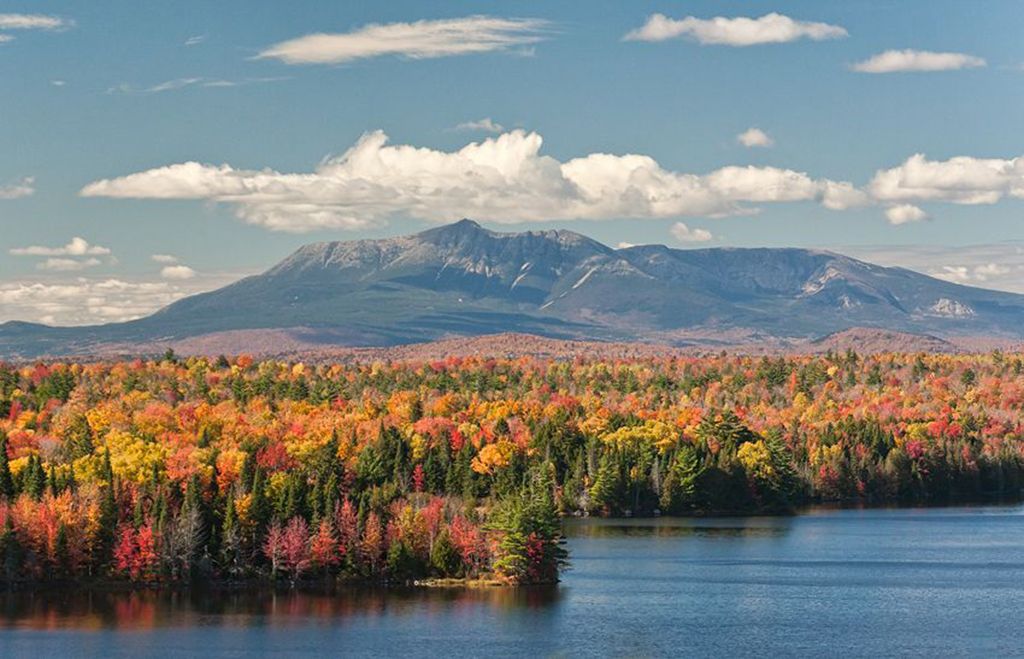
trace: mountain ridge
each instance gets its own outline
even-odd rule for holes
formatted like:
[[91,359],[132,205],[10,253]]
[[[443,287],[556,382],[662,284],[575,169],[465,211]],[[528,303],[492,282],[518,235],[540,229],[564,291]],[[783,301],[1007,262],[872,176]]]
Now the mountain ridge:
[[662,245],[640,245],[616,249],[571,230],[552,230],[503,233],[489,230],[468,219],[415,234],[382,239],[319,242],[304,245],[261,274],[247,277],[217,290],[183,298],[146,317],[125,323],[80,327],[50,327],[14,321],[0,325],[0,355],[88,353],[109,345],[142,345],[226,332],[307,328],[330,346],[391,346],[449,338],[514,332],[567,340],[634,341],[691,346],[696,336],[743,334],[751,338],[811,339],[859,327],[946,338],[958,336],[1020,337],[1024,319],[1024,296],[953,284],[903,268],[879,266],[822,249],[717,247],[679,250]]

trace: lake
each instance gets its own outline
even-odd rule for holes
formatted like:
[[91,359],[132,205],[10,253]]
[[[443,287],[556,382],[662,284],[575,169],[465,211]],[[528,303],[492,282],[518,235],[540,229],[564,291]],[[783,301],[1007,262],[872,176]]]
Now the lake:
[[626,520],[571,520],[566,525],[572,568],[558,587],[513,589],[350,589],[331,595],[311,593],[160,593],[24,594],[0,596],[0,657],[137,657],[362,655],[415,656],[749,656],[1024,655],[1024,507],[1009,506],[912,509],[812,510],[795,517]]

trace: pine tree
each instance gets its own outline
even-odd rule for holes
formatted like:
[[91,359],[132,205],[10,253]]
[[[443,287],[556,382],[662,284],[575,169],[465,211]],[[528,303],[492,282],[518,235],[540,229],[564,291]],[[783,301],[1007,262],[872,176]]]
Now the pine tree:
[[25,473],[22,487],[22,491],[37,501],[41,499],[46,487],[46,475],[40,459],[36,454],[29,457]]
[[14,483],[10,469],[8,453],[8,441],[6,433],[3,429],[0,429],[0,499],[8,501],[13,499],[15,492]]
[[226,574],[230,576],[236,575],[240,567],[240,538],[237,515],[235,509],[234,496],[228,494],[227,501],[221,531],[220,551],[221,555],[221,564]]

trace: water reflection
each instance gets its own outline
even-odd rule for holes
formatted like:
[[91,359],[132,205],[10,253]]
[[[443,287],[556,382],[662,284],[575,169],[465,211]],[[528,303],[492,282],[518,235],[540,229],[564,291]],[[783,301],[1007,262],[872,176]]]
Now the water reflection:
[[75,629],[149,630],[164,627],[192,627],[214,624],[221,627],[284,627],[315,624],[343,624],[346,618],[458,617],[484,608],[497,611],[540,610],[556,605],[561,596],[558,586],[519,588],[486,587],[476,588],[378,588],[342,587],[331,589],[263,590],[120,591],[22,592],[0,594],[0,627],[40,630]]
[[565,535],[569,538],[654,537],[663,538],[768,538],[785,536],[792,530],[792,517],[727,517],[723,518],[667,518],[617,519],[613,520],[596,518],[567,520],[563,525]]

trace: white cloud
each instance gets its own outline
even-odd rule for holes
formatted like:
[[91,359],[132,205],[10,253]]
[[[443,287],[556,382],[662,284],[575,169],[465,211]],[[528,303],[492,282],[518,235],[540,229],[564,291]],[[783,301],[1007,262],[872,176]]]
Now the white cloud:
[[34,246],[10,249],[9,254],[17,256],[85,256],[108,255],[112,252],[109,248],[96,245],[91,245],[84,239],[80,237],[74,237],[69,243],[61,247]]
[[284,77],[269,77],[247,78],[236,80],[206,78],[201,77],[186,77],[169,80],[147,87],[140,87],[125,83],[107,89],[107,94],[154,94],[191,88],[223,88],[236,87],[280,81],[288,79]]
[[922,221],[928,219],[927,213],[920,208],[910,204],[902,204],[888,208],[885,213],[886,217],[890,224],[897,225]]
[[202,43],[206,41],[207,37],[206,35],[196,35],[188,38],[184,41],[183,45],[187,47],[194,46]]
[[55,79],[50,81],[51,85],[57,87],[62,87],[67,85],[66,81],[58,79]]
[[168,265],[161,269],[161,277],[165,279],[176,280],[185,280],[194,278],[196,276],[196,272],[190,267],[183,265]]
[[882,265],[903,267],[956,283],[982,285],[987,288],[1024,293],[1024,242],[1007,241],[997,244],[965,245],[961,244],[949,246],[933,245],[831,246],[834,251]]
[[798,21],[779,13],[770,13],[758,18],[740,17],[732,18],[720,17],[701,19],[691,16],[677,20],[657,13],[648,17],[647,22],[641,27],[626,34],[624,40],[655,42],[681,37],[686,37],[704,45],[720,45],[742,47],[762,44],[783,43],[804,39],[817,41],[846,37],[849,33],[842,27],[819,22]]
[[686,243],[693,242],[706,242],[713,239],[713,235],[708,231],[704,229],[692,229],[682,222],[677,222],[670,227],[670,232],[676,240]]
[[915,154],[899,166],[877,172],[866,188],[875,199],[885,202],[941,201],[963,204],[989,204],[996,203],[1005,196],[1024,198],[1024,157],[1009,159],[985,159],[966,156],[955,157],[945,161],[930,161],[922,154]]
[[33,177],[25,177],[17,181],[4,185],[0,185],[0,200],[9,200],[21,198],[33,195],[35,191]]
[[9,42],[14,40],[14,37],[10,35],[0,33],[0,43],[4,43]]
[[167,254],[155,254],[151,256],[151,260],[158,263],[165,264],[177,264],[179,260],[176,256],[171,255]]
[[620,242],[618,243],[617,244],[617,249],[626,249],[637,246],[636,245],[636,244],[628,242]]
[[759,147],[766,148],[774,145],[774,140],[765,132],[755,127],[752,127],[737,135],[736,139],[738,143],[746,147],[751,148]]
[[805,173],[771,167],[726,167],[704,175],[667,171],[648,155],[595,153],[562,162],[539,153],[544,139],[538,134],[516,130],[449,152],[403,145],[389,146],[384,132],[367,133],[343,155],[324,160],[311,173],[281,173],[268,169],[250,171],[189,161],[89,184],[80,193],[87,197],[208,200],[230,204],[242,220],[274,230],[289,231],[376,226],[398,216],[441,222],[462,216],[496,222],[735,215],[756,212],[750,203],[816,200],[834,210],[865,202],[864,194],[848,183],[812,178]]
[[463,18],[419,21],[410,23],[370,24],[347,33],[311,34],[272,45],[260,53],[257,57],[277,59],[288,64],[339,64],[361,59],[392,55],[421,59],[497,51],[506,51],[540,42],[550,23],[539,19],[512,19],[484,16],[472,16]]
[[72,26],[72,21],[51,15],[0,13],[0,30],[30,30],[34,29],[47,30],[56,30]]
[[970,285],[987,283],[991,280],[998,280],[1001,276],[1009,274],[1013,271],[1011,267],[994,263],[987,263],[982,265],[970,266],[961,265],[951,266],[945,266],[929,272],[932,276],[956,283]]
[[951,52],[935,52],[906,49],[886,51],[861,62],[856,63],[851,67],[854,71],[866,73],[921,72],[943,71],[982,67],[986,66],[986,61],[982,58],[967,54]]
[[237,275],[216,275],[182,282],[77,277],[72,279],[39,281],[0,281],[0,322],[15,320],[61,325],[77,325],[125,321],[148,315],[180,298],[222,286],[236,279]]
[[39,263],[36,267],[41,270],[64,272],[78,271],[101,265],[101,261],[94,257],[83,259],[79,259],[55,257],[50,257]]
[[454,130],[461,131],[500,133],[504,131],[503,125],[494,122],[491,118],[487,117],[482,119],[474,121],[470,121],[458,124]]
[[138,279],[48,274],[39,273],[38,279],[0,280],[0,322],[19,320],[66,326],[126,321],[148,315],[181,298],[221,287],[237,280],[250,272],[198,274],[193,278],[186,280],[163,280],[155,277]]

